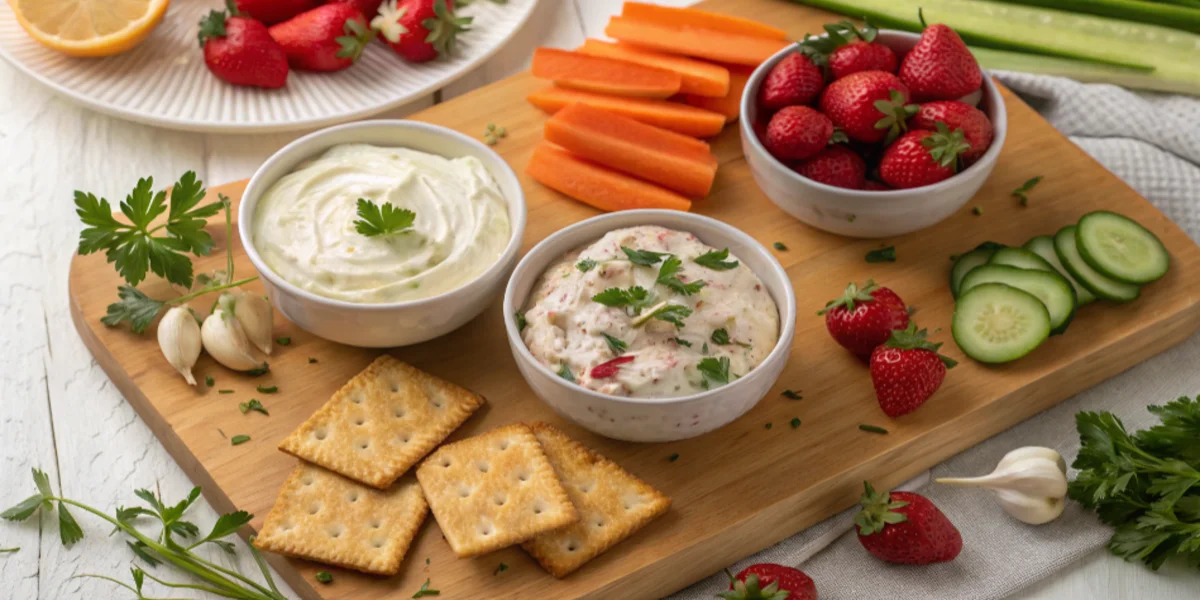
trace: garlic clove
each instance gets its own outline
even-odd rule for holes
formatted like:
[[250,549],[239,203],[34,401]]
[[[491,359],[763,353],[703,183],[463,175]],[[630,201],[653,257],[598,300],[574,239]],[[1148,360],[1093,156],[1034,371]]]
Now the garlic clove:
[[1067,467],[1064,459],[1060,453],[1050,448],[1033,446],[1016,448],[1007,454],[998,462],[997,469],[1002,469],[1011,463],[1030,458],[1043,458],[1055,462],[1058,466],[1060,471],[1066,473]]
[[1028,447],[1017,449],[1005,455],[991,474],[972,478],[938,478],[937,483],[952,485],[987,488],[994,492],[1003,509],[1015,518],[1030,524],[1043,524],[1060,516],[1065,508],[1065,500],[1068,486],[1065,461],[1058,452],[1048,448]]
[[253,345],[265,354],[270,355],[273,349],[273,307],[265,297],[248,293],[242,293],[235,296],[232,305],[232,313],[240,324],[248,339]]
[[1039,525],[1047,523],[1059,517],[1064,512],[1066,504],[1065,497],[1042,497],[1032,496],[1019,492],[1001,489],[996,489],[995,493],[998,501],[1008,514],[1025,523],[1033,525]]
[[197,385],[192,370],[200,354],[202,344],[200,327],[186,306],[176,306],[168,310],[160,321],[157,330],[157,336],[161,351],[169,364],[183,376],[189,385]]
[[201,328],[201,337],[204,349],[217,361],[230,369],[238,371],[247,371],[264,368],[266,364],[263,356],[250,342],[239,321],[233,316],[232,307],[236,299],[232,294],[224,293],[218,300],[212,313],[205,320]]

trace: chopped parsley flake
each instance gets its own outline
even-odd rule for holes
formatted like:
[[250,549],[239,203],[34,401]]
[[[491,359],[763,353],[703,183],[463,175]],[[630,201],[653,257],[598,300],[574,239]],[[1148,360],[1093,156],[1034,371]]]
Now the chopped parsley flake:
[[250,411],[256,411],[269,416],[268,410],[263,406],[259,400],[255,399],[251,399],[249,402],[239,403],[239,409],[244,415]]
[[411,597],[415,599],[427,596],[433,596],[440,595],[440,591],[438,590],[428,588],[432,580],[427,579],[417,592]]
[[668,462],[673,462],[677,461],[680,456],[678,453],[672,453],[668,458]]
[[229,389],[222,389],[217,391],[220,394],[233,394],[235,390]]
[[802,422],[799,418],[795,418],[791,419],[790,424],[793,429],[799,428]]
[[669,254],[642,250],[635,250],[625,246],[620,247],[625,254],[630,262],[640,266],[652,266],[661,261],[665,257]]
[[320,571],[315,574],[315,579],[319,582],[324,584],[328,584],[332,582],[333,578],[332,574],[327,571]]
[[314,357],[308,357],[308,363],[310,364],[314,364],[318,363],[318,359]]
[[684,324],[682,319],[686,318],[692,314],[692,310],[686,306],[680,305],[669,304],[657,309],[650,314],[650,318],[656,319],[673,324],[678,328],[682,328]]
[[773,246],[776,250],[781,251],[787,251],[788,247],[784,244],[778,241],[773,243]]
[[714,250],[701,255],[695,258],[694,262],[700,265],[713,270],[721,271],[733,269],[739,266],[739,262],[735,260],[733,261],[727,261],[729,254],[728,248],[718,251]]
[[576,263],[576,268],[581,272],[588,272],[595,268],[598,264],[595,260],[589,259],[583,259]]
[[523,332],[523,329],[526,328],[527,324],[526,318],[524,312],[516,312],[515,317],[518,329],[519,332]]
[[276,338],[275,342],[281,346],[287,346],[291,344],[291,338],[286,336],[282,336]]
[[782,392],[781,395],[786,398],[793,400],[802,400],[803,396],[793,390],[787,389]]
[[692,343],[686,340],[682,339],[678,337],[672,338],[675,343],[681,346],[688,347],[688,348],[692,347]]
[[703,375],[705,383],[728,384],[730,380],[730,362],[728,357],[722,357],[719,359],[709,357],[701,360],[698,364],[696,369]]
[[718,345],[729,345],[731,342],[727,330],[724,328],[720,328],[713,331],[711,335],[711,340]]
[[575,383],[576,379],[569,367],[563,363],[557,373],[558,376],[570,382]]
[[278,392],[278,386],[260,386],[262,385],[256,387],[256,389],[259,393],[266,394],[273,394]]
[[865,257],[866,263],[896,262],[896,253],[894,245],[883,248],[869,251]]
[[649,292],[641,286],[634,286],[627,289],[609,288],[593,296],[591,300],[610,307],[633,307],[637,313],[652,302]]
[[613,353],[618,355],[625,351],[628,347],[627,343],[617,338],[606,333],[602,334]]
[[685,283],[676,275],[682,266],[682,261],[677,257],[673,255],[668,255],[661,266],[656,282],[663,285],[676,292],[685,296],[693,295],[706,286],[706,282],[701,280]]
[[869,432],[879,434],[889,434],[888,430],[881,427],[876,426],[867,424],[861,424],[857,427],[862,431]]
[[206,376],[205,379],[205,383],[207,387],[212,388],[215,383],[215,379],[211,376]]
[[505,571],[509,569],[508,565],[502,562],[496,568],[493,573],[494,576]]
[[236,446],[250,441],[251,440],[250,436],[246,435],[236,435],[231,438],[231,445]]

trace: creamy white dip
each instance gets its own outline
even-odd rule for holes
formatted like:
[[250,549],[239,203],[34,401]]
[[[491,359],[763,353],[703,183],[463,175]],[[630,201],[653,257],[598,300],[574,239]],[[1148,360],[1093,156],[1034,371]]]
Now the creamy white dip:
[[[357,303],[384,303],[422,299],[453,290],[473,280],[498,261],[512,235],[507,204],[494,179],[475,157],[447,158],[408,149],[349,144],[337,146],[280,179],[259,200],[252,229],[253,243],[268,266],[283,279],[301,288],[325,297]],[[356,231],[357,199],[364,198],[382,207],[385,202],[415,212],[415,222],[409,232],[367,237]]]
[[[543,273],[524,309],[523,342],[543,365],[584,387],[609,395],[649,398],[667,398],[693,394],[725,383],[706,375],[700,364],[707,358],[709,367],[728,360],[728,382],[747,374],[765,359],[779,340],[779,313],[776,305],[758,277],[731,253],[723,262],[738,262],[735,268],[714,269],[694,262],[697,257],[718,250],[703,244],[695,235],[650,225],[612,231],[585,248],[570,253]],[[704,281],[704,286],[689,296],[657,281],[667,257],[649,266],[634,264],[621,247],[676,256],[681,263],[675,275],[682,284]],[[650,297],[642,309],[604,305],[593,298],[611,288],[628,291],[632,286],[642,286]],[[692,313],[682,318],[683,327],[650,316],[655,308],[667,305],[681,305]]]

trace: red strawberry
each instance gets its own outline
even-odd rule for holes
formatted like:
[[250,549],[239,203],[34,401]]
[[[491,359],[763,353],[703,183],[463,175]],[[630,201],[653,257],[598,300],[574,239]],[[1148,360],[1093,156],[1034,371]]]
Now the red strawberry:
[[778,111],[770,120],[767,127],[764,143],[769,152],[778,159],[786,161],[806,159],[817,154],[827,146],[834,132],[833,124],[826,116],[807,106],[788,106]]
[[924,30],[918,42],[902,61],[899,73],[900,77],[908,86],[913,98],[918,101],[958,99],[978,89],[982,83],[982,72],[976,60],[957,33],[945,24],[934,24]]
[[918,111],[918,106],[908,104],[909,92],[903,82],[893,74],[883,71],[861,71],[832,82],[825,90],[820,99],[820,109],[852,140],[871,143],[882,141],[886,138],[893,139],[906,127],[906,120]]
[[458,17],[454,15],[453,6],[445,0],[386,0],[379,8],[378,15],[371,22],[372,28],[378,30],[383,38],[395,52],[410,62],[423,62],[450,55],[454,50],[458,34],[469,31],[472,17]]
[[958,155],[970,148],[965,140],[961,128],[950,132],[944,123],[938,122],[936,131],[920,130],[910,131],[892,144],[885,150],[879,165],[879,173],[884,182],[895,188],[914,188],[933,184],[951,177],[956,172]]
[[299,15],[285,22],[272,26],[269,30],[271,35],[286,52],[290,66],[298,69],[314,71],[335,71],[347,68],[357,61],[368,43],[374,38],[374,32],[368,28],[366,20],[359,10],[348,4],[327,4]]
[[915,493],[899,491],[878,494],[869,483],[864,482],[865,491],[861,498],[862,509],[855,517],[860,542],[870,553],[887,562],[920,565],[950,561],[957,557],[963,546],[961,534],[944,514],[928,499]]
[[845,145],[837,144],[826,148],[816,155],[793,166],[793,170],[803,176],[828,185],[850,189],[860,189],[865,181],[866,165],[863,159],[856,153]]
[[909,126],[914,129],[936,130],[936,122],[941,121],[951,130],[958,129],[962,130],[969,149],[958,155],[965,161],[974,161],[981,157],[991,145],[994,135],[992,123],[982,111],[968,104],[957,101],[937,101],[923,104],[917,113],[909,122]]
[[892,188],[883,183],[868,178],[864,183],[861,189],[868,191],[887,191],[892,189]]
[[909,327],[909,313],[902,299],[889,288],[877,286],[872,280],[868,280],[861,288],[853,282],[848,284],[842,296],[829,302],[818,314],[825,316],[827,329],[836,342],[864,360],[869,359],[875,349],[889,340],[894,330]]
[[870,356],[870,372],[879,405],[888,416],[897,417],[914,411],[933,395],[943,382],[947,369],[956,366],[956,362],[937,353],[942,344],[927,341],[927,330],[918,330],[915,322],[909,322],[906,328],[893,331],[885,343],[874,349]]
[[321,4],[320,0],[235,0],[237,11],[243,15],[257,20],[267,25],[283,22],[301,13],[312,9]]
[[383,0],[328,0],[327,3],[332,4],[338,3],[347,4],[356,8],[369,18],[373,18],[378,12]]
[[212,11],[200,21],[199,42],[204,52],[206,66],[218,78],[235,85],[275,88],[285,87],[289,70],[285,52],[271,36],[266,26],[256,20],[239,15],[230,2],[230,14],[223,11]]
[[727,600],[813,600],[817,600],[818,596],[814,581],[801,570],[777,564],[761,563],[752,565],[738,573],[736,577],[730,575],[730,590],[717,595]]
[[802,51],[810,57],[815,64],[825,67],[835,80],[856,72],[875,70],[896,73],[898,60],[894,51],[886,45],[875,41],[878,32],[876,28],[868,22],[861,30],[848,20],[840,22],[824,25],[827,35],[819,37],[806,36],[804,41],[800,44]]
[[820,69],[804,54],[797,52],[788,55],[770,69],[760,88],[758,98],[759,106],[769,111],[779,110],[787,106],[811,104],[821,92],[824,85],[824,79]]

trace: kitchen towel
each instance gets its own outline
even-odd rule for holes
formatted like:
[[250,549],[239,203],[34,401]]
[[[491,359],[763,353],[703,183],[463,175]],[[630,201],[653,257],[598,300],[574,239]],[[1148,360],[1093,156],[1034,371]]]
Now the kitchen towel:
[[[1004,598],[1103,547],[1112,531],[1071,502],[1063,516],[1050,524],[1032,528],[1007,516],[984,490],[927,485],[933,477],[972,476],[989,473],[1004,454],[1019,446],[1037,445],[1055,448],[1071,463],[1079,447],[1073,416],[1081,410],[1114,412],[1132,429],[1148,426],[1156,420],[1144,407],[1200,392],[1200,334],[1180,345],[1058,405],[954,457],[906,485],[906,489],[918,489],[944,511],[964,535],[964,552],[953,562],[916,569],[882,563],[861,548],[852,529],[853,509],[833,517],[731,567],[733,573],[758,561],[798,566],[816,580],[822,600],[858,600],[864,598],[922,598],[926,600],[993,600]],[[1082,84],[1068,79],[998,71],[997,77],[1094,158],[1133,187],[1184,229],[1191,239],[1200,241],[1200,100],[1183,96],[1134,92],[1108,84]],[[710,599],[729,585],[726,575],[718,573],[672,596],[672,600]],[[1036,209],[1036,191],[1031,194],[1031,210]]]

